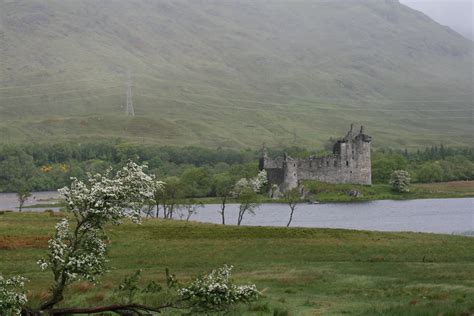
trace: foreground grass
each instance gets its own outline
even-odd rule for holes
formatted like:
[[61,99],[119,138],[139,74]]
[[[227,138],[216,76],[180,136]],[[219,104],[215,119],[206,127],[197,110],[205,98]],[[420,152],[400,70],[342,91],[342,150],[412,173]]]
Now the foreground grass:
[[[206,272],[225,263],[235,265],[235,277],[238,282],[254,282],[266,297],[250,306],[240,306],[233,312],[237,314],[270,315],[329,315],[333,314],[372,315],[468,315],[474,312],[474,239],[467,237],[412,233],[386,233],[346,230],[224,226],[173,221],[148,220],[139,225],[127,223],[122,226],[109,227],[111,270],[96,287],[81,282],[70,287],[64,306],[95,306],[115,301],[113,290],[124,277],[138,269],[143,269],[143,283],[152,279],[162,282],[164,269],[168,266],[183,283],[198,273]],[[5,275],[22,274],[29,278],[30,300],[34,305],[46,296],[51,276],[38,270],[35,261],[46,253],[47,241],[59,216],[45,213],[6,213],[0,216],[0,272]]]

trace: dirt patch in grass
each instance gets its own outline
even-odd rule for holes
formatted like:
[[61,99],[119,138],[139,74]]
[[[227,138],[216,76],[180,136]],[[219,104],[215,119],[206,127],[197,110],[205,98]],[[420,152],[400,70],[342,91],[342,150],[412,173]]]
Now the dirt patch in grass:
[[72,288],[76,290],[76,291],[81,293],[85,293],[92,289],[94,286],[93,284],[86,282],[81,282],[72,286]]
[[0,249],[11,249],[32,248],[46,248],[48,245],[49,236],[0,236]]

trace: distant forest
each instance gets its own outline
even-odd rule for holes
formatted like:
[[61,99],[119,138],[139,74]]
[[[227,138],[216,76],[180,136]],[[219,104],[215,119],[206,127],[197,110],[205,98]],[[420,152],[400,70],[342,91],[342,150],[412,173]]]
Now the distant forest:
[[[260,150],[207,149],[198,147],[167,147],[116,142],[71,143],[16,145],[0,145],[0,192],[15,192],[21,186],[27,186],[29,190],[38,191],[55,190],[69,183],[72,176],[83,180],[87,173],[104,173],[109,167],[118,168],[129,159],[142,163],[148,163],[149,171],[165,181],[171,177],[175,180],[179,179],[189,190],[186,195],[193,197],[215,196],[214,179],[219,176],[250,177],[257,173]],[[409,171],[413,182],[435,182],[474,179],[474,148],[456,148],[439,145],[415,151],[384,149],[379,149],[372,152],[372,179],[374,184],[388,183],[392,171],[401,169]],[[270,156],[281,155],[285,152],[294,157],[303,158],[312,155],[327,155],[327,151],[316,152],[298,147],[290,147],[281,149],[269,149]]]

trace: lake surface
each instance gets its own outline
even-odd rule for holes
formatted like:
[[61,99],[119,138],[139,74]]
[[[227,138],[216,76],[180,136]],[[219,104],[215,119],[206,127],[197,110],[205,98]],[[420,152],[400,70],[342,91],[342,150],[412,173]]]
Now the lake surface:
[[[469,234],[474,235],[474,198],[463,198],[459,199],[426,199],[399,201],[388,200],[378,201],[346,203],[311,204],[298,204],[293,216],[292,227],[317,227],[383,231],[407,231],[452,234]],[[246,214],[241,225],[260,226],[286,226],[289,218],[289,207],[285,204],[263,204],[255,211],[255,215]],[[221,218],[218,212],[220,205],[207,205],[198,209],[198,213],[192,216],[190,220],[211,223],[221,223]],[[18,202],[15,193],[1,193],[0,198],[0,210],[17,210]],[[58,192],[37,192],[27,201],[26,205],[46,203],[52,203],[45,200],[58,198]],[[226,209],[226,224],[235,225],[237,222],[238,204],[229,204]],[[58,209],[49,207],[30,209],[36,211],[42,211],[46,209]],[[185,210],[180,212],[186,218]]]
[[[53,204],[58,201],[54,201],[60,197],[59,193],[56,191],[50,191],[48,192],[32,192],[32,196],[28,198],[23,207],[24,210],[27,211],[37,210],[42,211],[46,209],[50,209],[57,210],[58,208],[47,207],[28,209],[28,206],[42,204]],[[18,210],[19,203],[17,197],[16,193],[0,193],[0,210]]]
[[[408,231],[453,234],[474,234],[474,198],[463,198],[461,199],[427,199],[398,201],[388,200],[364,202],[346,203],[311,204],[301,204],[296,207],[291,227],[313,227],[342,228],[364,230],[387,231]],[[290,208],[285,204],[263,204],[256,211],[254,216],[246,213],[241,225],[262,226],[286,226],[289,218]],[[193,215],[191,219],[204,222],[220,223],[219,205],[207,205],[203,208],[199,209],[197,214]],[[226,207],[226,224],[237,224],[238,205],[233,204]]]

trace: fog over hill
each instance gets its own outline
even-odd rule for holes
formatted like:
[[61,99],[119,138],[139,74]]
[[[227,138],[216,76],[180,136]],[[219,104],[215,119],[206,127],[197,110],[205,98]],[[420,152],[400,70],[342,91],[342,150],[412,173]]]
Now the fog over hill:
[[474,40],[474,9],[472,0],[439,0],[435,1],[431,0],[400,0],[400,2],[412,8],[420,11],[426,14],[442,25],[446,25],[469,39]]
[[[443,142],[455,145],[472,144],[473,66],[473,43],[424,15],[393,0],[316,1],[266,0],[185,0],[49,1],[31,0],[27,2],[0,0],[0,142],[55,141],[82,138],[121,138],[132,141],[179,145],[199,145],[211,147],[258,147],[263,141],[271,146],[290,145],[319,146],[329,137],[341,136],[352,122],[366,125],[368,133],[374,135],[374,146],[414,147]],[[124,110],[127,72],[131,73],[135,117],[126,116]]]

